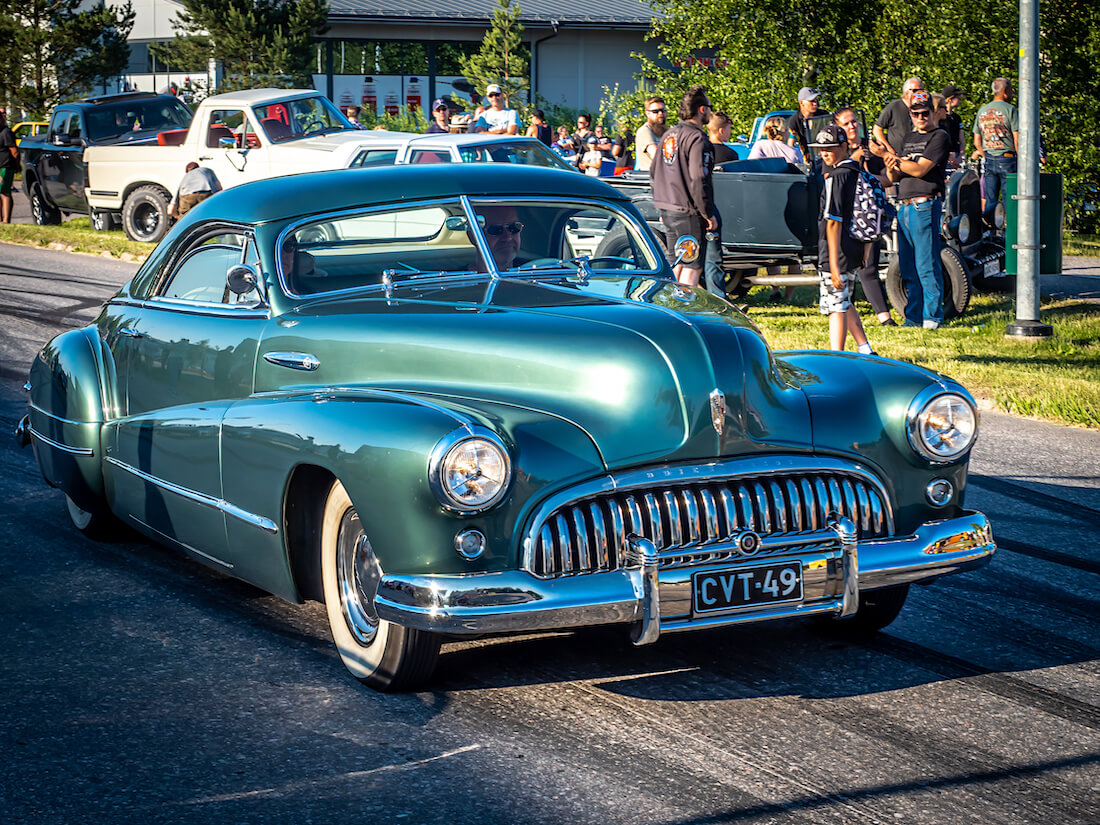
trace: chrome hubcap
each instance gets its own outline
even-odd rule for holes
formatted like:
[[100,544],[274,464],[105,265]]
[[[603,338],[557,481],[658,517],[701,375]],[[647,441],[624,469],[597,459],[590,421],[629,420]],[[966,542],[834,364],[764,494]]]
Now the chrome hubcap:
[[382,572],[369,541],[354,510],[349,509],[342,519],[337,540],[337,571],[342,611],[349,630],[361,645],[368,646],[374,641],[378,631],[379,621],[374,602]]

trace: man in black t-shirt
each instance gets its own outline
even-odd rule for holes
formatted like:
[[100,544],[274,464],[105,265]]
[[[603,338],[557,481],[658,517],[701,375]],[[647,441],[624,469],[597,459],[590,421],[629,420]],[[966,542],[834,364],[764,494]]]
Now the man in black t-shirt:
[[[886,153],[900,154],[904,137],[912,128],[909,110],[911,98],[914,92],[924,90],[921,78],[911,77],[903,83],[901,99],[891,101],[881,112],[872,129],[873,137]],[[876,152],[877,155],[885,152]]]
[[922,326],[926,329],[938,329],[944,320],[943,279],[940,257],[941,248],[940,229],[945,178],[949,148],[947,135],[942,129],[932,128],[930,95],[921,89],[913,93],[910,102],[910,113],[913,129],[905,138],[900,153],[884,155],[889,180],[898,183],[898,258],[902,281],[908,292],[905,314],[905,326]]
[[818,91],[809,87],[802,87],[798,94],[798,104],[799,110],[790,116],[788,120],[788,145],[799,148],[805,161],[810,162],[808,147],[809,140],[807,120],[822,113],[818,112]]
[[6,118],[6,110],[0,107],[0,223],[11,223],[14,201],[11,193],[15,174],[19,170],[20,166],[16,140],[12,131],[8,126]]
[[957,164],[965,150],[965,139],[963,132],[961,116],[955,110],[961,104],[961,99],[965,96],[962,90],[952,84],[948,84],[942,91],[946,113],[941,127],[948,133],[950,152],[949,160],[952,165]]
[[819,131],[808,146],[819,150],[824,163],[825,185],[822,193],[819,235],[820,313],[828,316],[830,349],[844,351],[847,336],[850,332],[861,354],[873,354],[864,332],[860,317],[852,302],[851,291],[864,256],[864,244],[850,234],[860,166],[849,157],[848,139],[843,129],[834,124],[828,124]]

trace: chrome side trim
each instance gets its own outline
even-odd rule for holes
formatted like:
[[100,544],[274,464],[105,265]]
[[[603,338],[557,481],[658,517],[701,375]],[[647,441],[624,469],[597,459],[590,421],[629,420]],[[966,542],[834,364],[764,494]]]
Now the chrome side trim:
[[28,407],[35,412],[59,422],[66,424],[80,425],[93,424],[97,425],[104,422],[98,421],[80,421],[63,418],[46,410],[32,402],[28,402]]
[[217,564],[227,569],[234,569],[233,564],[206,553],[167,534],[150,525],[146,522],[129,513],[128,518],[137,524],[160,537],[171,545],[177,546],[185,550]]
[[397,391],[364,387],[327,387],[322,389],[310,388],[278,390],[254,393],[248,397],[256,399],[273,398],[311,398],[316,401],[328,400],[340,396],[356,396],[373,397],[399,401],[427,408],[449,417],[460,425],[471,427],[477,422],[470,416],[461,414],[442,405],[425,399],[419,395]]
[[94,450],[91,448],[81,448],[69,446],[56,441],[45,436],[36,430],[28,424],[27,431],[30,435],[46,444],[62,451],[73,455],[89,457],[94,455]]
[[272,520],[245,510],[223,499],[213,497],[167,481],[152,475],[108,455],[104,460],[108,463],[143,480],[153,484],[162,489],[204,506],[221,511],[227,515],[272,534],[278,534],[279,530],[278,525]]
[[[617,570],[545,581],[518,569],[476,574],[444,575],[384,575],[375,600],[379,617],[411,628],[462,635],[548,630],[602,624],[627,624],[642,621],[646,603],[632,580],[637,571]],[[853,553],[858,550],[859,566],[851,565],[848,574],[861,592],[902,584],[926,581],[977,568],[989,562],[996,549],[989,522],[981,512],[971,511],[952,519],[925,523],[912,536],[853,543]],[[841,614],[845,607],[842,572],[825,573],[840,561],[834,542],[830,551],[797,552],[792,555],[804,559],[804,570],[817,571],[820,598],[788,605],[737,610],[726,614],[696,618],[670,604],[657,631],[666,633],[809,614]],[[659,587],[672,593],[690,586],[690,570],[660,572]],[[666,603],[662,591],[658,605]]]
[[318,358],[310,353],[294,352],[268,352],[263,355],[263,359],[272,364],[305,371],[314,371],[319,368],[320,362]]

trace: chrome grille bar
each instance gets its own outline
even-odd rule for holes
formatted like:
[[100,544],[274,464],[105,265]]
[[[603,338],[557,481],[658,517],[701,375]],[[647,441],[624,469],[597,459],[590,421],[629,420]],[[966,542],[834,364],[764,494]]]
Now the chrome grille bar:
[[620,569],[625,563],[629,536],[635,534],[652,541],[660,553],[701,563],[714,561],[714,555],[731,556],[728,547],[710,549],[706,546],[730,541],[734,533],[749,529],[761,534],[765,547],[782,550],[785,539],[794,544],[816,541],[827,532],[825,523],[830,514],[844,515],[855,524],[861,539],[888,536],[893,521],[884,487],[869,473],[830,468],[821,470],[791,471],[756,477],[741,476],[651,484],[619,490],[614,486],[568,500],[541,516],[527,537],[522,563],[525,570],[543,578]]

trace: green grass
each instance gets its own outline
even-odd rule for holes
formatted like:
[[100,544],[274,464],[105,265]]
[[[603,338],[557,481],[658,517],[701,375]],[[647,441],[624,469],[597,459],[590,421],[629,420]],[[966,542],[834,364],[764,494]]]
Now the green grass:
[[1063,237],[1063,254],[1073,256],[1100,257],[1100,236],[1074,233],[1065,233]]
[[46,247],[65,251],[101,255],[107,253],[112,257],[127,260],[143,261],[153,249],[153,245],[129,240],[121,230],[99,232],[92,229],[88,218],[75,218],[60,225],[48,226],[39,226],[32,224],[0,224],[0,241],[38,247]]
[[[924,366],[957,379],[987,406],[1011,413],[1100,430],[1100,305],[1077,300],[1045,301],[1041,306],[1041,320],[1052,325],[1055,333],[1049,341],[1029,342],[1005,337],[1004,328],[1016,318],[1012,295],[976,294],[967,313],[935,331],[900,327],[880,327],[866,302],[857,302],[871,344],[880,355]],[[800,287],[789,304],[767,303],[768,289],[757,288],[749,295],[749,316],[759,325],[773,349],[827,348],[827,320],[818,313],[816,288]]]

